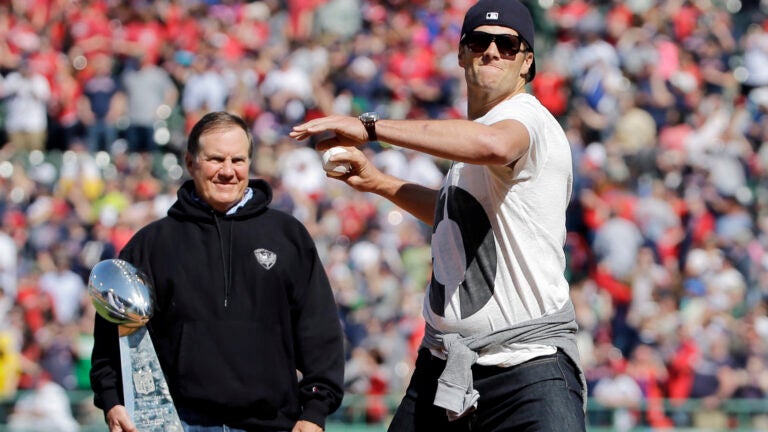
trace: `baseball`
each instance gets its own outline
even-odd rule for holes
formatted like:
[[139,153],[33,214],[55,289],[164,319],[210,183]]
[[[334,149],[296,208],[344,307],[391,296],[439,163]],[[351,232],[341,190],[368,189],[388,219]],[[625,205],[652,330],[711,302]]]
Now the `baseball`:
[[324,170],[330,175],[335,176],[341,176],[347,174],[352,170],[350,163],[329,162],[330,156],[341,153],[346,152],[346,150],[342,148],[338,147],[333,147],[323,153],[322,157]]

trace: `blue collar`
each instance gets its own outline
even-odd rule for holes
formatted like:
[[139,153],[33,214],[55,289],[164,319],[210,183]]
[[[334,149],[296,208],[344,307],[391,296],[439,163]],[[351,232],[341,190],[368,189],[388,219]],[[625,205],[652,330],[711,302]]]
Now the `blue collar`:
[[237,212],[240,208],[244,207],[247,202],[253,197],[253,191],[249,186],[245,191],[244,195],[240,202],[231,208],[226,212],[227,215],[231,215]]
[[[245,206],[245,205],[253,196],[253,192],[252,188],[248,187],[245,191],[243,198],[234,206],[229,209],[225,214],[230,215],[234,214],[240,209]],[[201,203],[210,208],[212,207],[200,198],[197,194],[195,190],[193,190],[192,195],[195,200]]]

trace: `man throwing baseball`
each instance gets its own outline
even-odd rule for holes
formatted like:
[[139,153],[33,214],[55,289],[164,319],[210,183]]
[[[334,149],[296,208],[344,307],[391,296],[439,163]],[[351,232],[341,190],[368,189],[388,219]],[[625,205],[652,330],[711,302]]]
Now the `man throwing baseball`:
[[[433,274],[422,306],[427,328],[411,382],[388,430],[395,432],[428,431],[584,431],[586,391],[575,340],[577,327],[564,270],[565,213],[571,194],[572,175],[571,152],[567,138],[557,121],[525,87],[535,76],[533,21],[527,8],[517,0],[481,0],[466,12],[459,42],[458,63],[464,69],[467,87],[469,120],[388,120],[367,112],[362,118],[332,116],[315,119],[294,128],[291,137],[301,140],[320,133],[334,132],[334,137],[318,142],[319,151],[340,145],[349,151],[332,156],[331,161],[351,164],[351,172],[338,178],[357,190],[381,195],[432,226]],[[441,188],[434,190],[387,175],[376,168],[356,146],[375,139],[453,161]]]

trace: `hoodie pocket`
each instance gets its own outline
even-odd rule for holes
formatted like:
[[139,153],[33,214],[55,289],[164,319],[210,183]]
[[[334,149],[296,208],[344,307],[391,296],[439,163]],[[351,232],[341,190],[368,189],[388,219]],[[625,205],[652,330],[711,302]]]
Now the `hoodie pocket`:
[[290,342],[286,340],[280,327],[251,322],[190,322],[183,325],[179,350],[177,375],[180,395],[189,401],[209,403],[232,409],[243,408],[252,408],[266,417],[274,416],[279,407],[284,407],[296,400],[297,380],[295,365],[289,356]]

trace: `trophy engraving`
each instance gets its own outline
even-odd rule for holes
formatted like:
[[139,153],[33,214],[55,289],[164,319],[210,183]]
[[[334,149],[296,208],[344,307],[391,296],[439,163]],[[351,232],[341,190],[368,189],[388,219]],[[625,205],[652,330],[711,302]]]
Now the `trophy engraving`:
[[149,394],[155,391],[155,387],[154,382],[152,378],[151,371],[147,368],[136,371],[134,371],[133,378],[135,389],[136,392],[140,394]]
[[153,314],[153,293],[151,285],[145,275],[128,262],[118,259],[109,259],[97,263],[91,271],[88,283],[88,292],[98,314],[108,321],[117,324],[120,330],[119,344],[120,349],[124,403],[127,411],[139,431],[148,432],[183,431],[180,419],[173,403],[167,383],[149,334],[145,326]]

